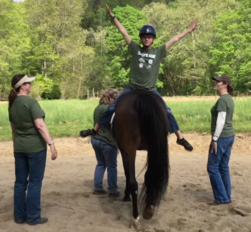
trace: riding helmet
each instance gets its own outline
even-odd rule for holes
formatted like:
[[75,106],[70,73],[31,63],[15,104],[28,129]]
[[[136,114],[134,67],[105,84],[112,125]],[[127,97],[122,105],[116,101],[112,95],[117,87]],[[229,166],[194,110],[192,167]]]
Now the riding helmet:
[[139,34],[140,38],[142,34],[149,34],[154,36],[155,39],[156,37],[156,31],[154,27],[150,25],[144,25],[140,30]]

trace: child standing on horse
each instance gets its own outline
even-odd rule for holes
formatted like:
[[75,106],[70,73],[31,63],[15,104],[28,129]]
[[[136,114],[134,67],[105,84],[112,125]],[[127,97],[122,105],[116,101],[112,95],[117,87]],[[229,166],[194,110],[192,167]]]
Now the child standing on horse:
[[[170,47],[181,39],[185,36],[193,31],[196,27],[195,19],[194,21],[193,19],[189,28],[183,32],[175,36],[165,44],[161,46],[156,48],[152,48],[152,45],[156,37],[156,32],[155,28],[150,25],[144,25],[140,30],[139,34],[143,47],[131,40],[126,30],[116,17],[112,13],[110,9],[106,3],[107,12],[124,38],[128,45],[128,49],[132,56],[132,60],[130,70],[129,84],[123,91],[121,95],[134,89],[143,89],[148,90],[153,92],[161,97],[160,93],[156,89],[156,84],[159,74],[160,64],[161,60],[165,57],[167,51]],[[185,150],[192,151],[193,147],[186,141],[181,132],[178,125],[176,120],[172,113],[171,109],[164,102],[167,112],[167,119],[169,127],[170,133],[175,133],[177,137],[177,144],[184,146]],[[91,129],[81,131],[80,134],[83,137],[96,134],[100,127],[109,124],[112,116],[115,111],[115,109],[117,98],[116,101],[108,107],[104,114],[101,117],[98,123]]]

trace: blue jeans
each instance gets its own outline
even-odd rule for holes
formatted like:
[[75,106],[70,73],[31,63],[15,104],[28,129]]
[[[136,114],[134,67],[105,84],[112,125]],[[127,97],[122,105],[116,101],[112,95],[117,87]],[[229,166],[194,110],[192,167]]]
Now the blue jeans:
[[[152,91],[156,94],[162,99],[164,104],[166,108],[167,114],[167,122],[169,127],[170,133],[173,133],[179,131],[179,127],[175,118],[173,115],[171,110],[166,104],[162,98],[160,94],[156,89],[155,91]],[[110,121],[112,116],[115,111],[116,104],[119,97],[111,104],[110,104],[106,111],[103,113],[99,120],[98,124],[102,126],[106,126]],[[127,86],[120,95],[120,96],[124,94],[133,90],[133,88],[128,86]]]
[[[41,210],[40,206],[41,192],[42,182],[44,175],[45,168],[46,162],[46,158],[47,150],[31,153],[14,152],[15,162],[15,171],[16,179],[14,187],[14,217],[16,221],[25,221],[29,224],[36,224],[40,220],[41,216]],[[25,193],[27,189],[27,194]]]
[[234,136],[230,136],[232,137],[224,138],[219,138],[217,142],[217,154],[212,153],[212,148],[210,145],[207,168],[214,196],[215,202],[218,203],[223,203],[231,201],[231,183],[229,169],[229,163],[231,152],[232,146],[234,142]]
[[118,192],[117,181],[117,157],[118,149],[104,142],[93,137],[92,136],[91,141],[92,145],[96,155],[97,163],[95,170],[94,177],[94,189],[97,190],[103,190],[103,179],[106,168],[107,168],[107,173],[108,189],[109,193],[116,193]]

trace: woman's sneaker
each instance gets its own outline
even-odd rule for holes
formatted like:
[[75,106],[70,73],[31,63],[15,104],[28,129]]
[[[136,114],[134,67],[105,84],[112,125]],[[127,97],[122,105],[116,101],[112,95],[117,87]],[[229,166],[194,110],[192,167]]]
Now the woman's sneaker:
[[177,142],[177,144],[182,146],[186,149],[184,150],[191,151],[193,150],[193,148],[188,141],[184,139],[185,138],[179,139],[177,138],[176,144]]
[[96,195],[103,195],[108,193],[103,189],[99,190],[94,190],[93,194]]
[[44,217],[45,218],[40,218],[39,221],[38,221],[34,223],[28,223],[27,221],[27,224],[31,225],[44,224],[48,222],[48,218]]
[[113,193],[109,193],[109,197],[119,197],[120,196],[120,192],[117,192]]

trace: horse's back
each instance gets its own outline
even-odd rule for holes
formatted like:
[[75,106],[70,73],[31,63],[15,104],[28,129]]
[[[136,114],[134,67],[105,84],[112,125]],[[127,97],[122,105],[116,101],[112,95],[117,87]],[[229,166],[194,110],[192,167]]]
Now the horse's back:
[[117,107],[121,106],[120,102],[129,101],[128,103],[136,100],[136,98],[140,97],[149,96],[157,101],[161,103],[162,101],[160,97],[158,95],[151,91],[149,91],[142,89],[135,89],[123,94],[123,95],[120,96],[117,102]]
[[163,101],[160,96],[159,96],[153,92],[145,90],[140,89],[136,89],[126,93],[119,97],[118,101],[117,102],[115,111],[117,117],[117,114],[123,114],[123,116],[128,115],[134,115],[135,118],[138,113],[140,113],[139,110],[143,111],[147,110],[146,109],[138,107],[140,102],[144,102],[145,106],[145,108],[148,107],[150,108],[148,110],[152,109],[156,111],[155,112],[157,115],[158,113],[164,115],[164,116],[166,120],[166,109],[164,104]]
[[[129,92],[122,95],[118,100],[115,111],[115,118],[114,122],[115,136],[117,138],[118,144],[125,143],[134,143],[137,149],[147,149],[147,145],[149,142],[149,133],[152,133],[153,130],[162,130],[167,127],[166,122],[166,110],[162,99],[156,94],[152,92],[144,90],[134,90]],[[161,123],[153,125],[156,120],[160,121]]]

